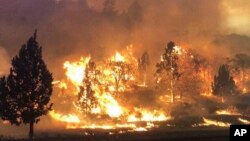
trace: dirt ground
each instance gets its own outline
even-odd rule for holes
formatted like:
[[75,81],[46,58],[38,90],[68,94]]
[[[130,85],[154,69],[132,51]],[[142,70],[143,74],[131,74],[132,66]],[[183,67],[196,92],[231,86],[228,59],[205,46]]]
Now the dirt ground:
[[[229,141],[229,128],[213,128],[209,127],[197,128],[173,128],[163,128],[153,129],[149,131],[137,132],[130,132],[123,130],[96,130],[98,129],[92,130],[85,130],[79,129],[69,130],[47,131],[40,131],[36,133],[35,141]],[[2,138],[0,141],[25,141],[28,139],[24,139]]]

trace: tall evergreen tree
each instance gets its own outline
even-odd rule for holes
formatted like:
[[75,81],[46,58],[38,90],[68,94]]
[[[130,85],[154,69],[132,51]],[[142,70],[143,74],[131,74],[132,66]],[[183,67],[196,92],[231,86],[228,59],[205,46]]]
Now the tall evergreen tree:
[[1,106],[5,108],[1,112],[1,117],[2,119],[10,121],[10,123],[18,125],[22,124],[29,124],[30,127],[29,136],[31,140],[33,138],[34,130],[34,124],[39,122],[39,117],[47,114],[49,110],[51,110],[52,106],[49,102],[52,94],[52,82],[53,80],[52,75],[49,71],[42,57],[42,47],[40,47],[36,39],[37,32],[35,31],[34,35],[28,40],[26,44],[22,46],[20,50],[18,55],[13,58],[9,76],[7,78],[1,78],[0,89],[1,99],[0,100]]
[[223,101],[223,96],[227,95],[231,95],[235,93],[236,92],[236,88],[235,81],[234,81],[232,76],[230,74],[230,70],[229,72],[228,66],[223,64],[224,65],[221,65],[218,71],[218,75],[215,75],[214,78],[214,82],[212,84],[212,91],[214,95],[218,95],[222,97],[222,103]]
[[17,103],[12,99],[14,95],[9,93],[9,89],[7,87],[7,82],[11,82],[5,79],[7,78],[3,77],[1,78],[0,79],[0,116],[3,120],[7,120],[11,121],[11,125],[12,124],[20,125],[20,120],[21,119],[17,118],[19,114],[16,109],[17,107]]

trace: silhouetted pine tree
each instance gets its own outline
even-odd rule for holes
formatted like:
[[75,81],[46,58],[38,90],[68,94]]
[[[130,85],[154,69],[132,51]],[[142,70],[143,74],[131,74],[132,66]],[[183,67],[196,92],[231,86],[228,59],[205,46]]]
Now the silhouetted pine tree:
[[236,86],[232,76],[231,77],[230,72],[227,66],[223,64],[222,67],[221,65],[218,71],[218,75],[215,75],[214,78],[214,82],[212,84],[212,91],[214,95],[218,95],[222,97],[222,102],[223,100],[223,96],[227,95],[231,95],[235,93],[236,91]]
[[51,93],[52,95],[52,80],[53,82],[52,74],[48,70],[46,65],[42,57],[42,47],[40,47],[36,39],[36,30],[34,34],[27,42],[27,44],[23,45],[20,50],[18,55],[13,58],[9,76],[7,78],[1,78],[0,88],[1,106],[1,114],[2,119],[11,121],[10,123],[18,125],[22,124],[22,123],[31,125],[30,126],[29,136],[32,140],[34,132],[34,124],[39,122],[39,117],[47,114],[49,110],[51,110],[53,104],[49,104]]
[[9,88],[8,90],[7,83],[11,84],[10,83],[11,81],[5,79],[7,78],[3,77],[0,80],[0,116],[3,120],[7,120],[11,122],[11,124],[13,124],[20,125],[20,121],[19,114],[17,110],[17,104],[15,100],[13,100],[14,94],[9,93]]

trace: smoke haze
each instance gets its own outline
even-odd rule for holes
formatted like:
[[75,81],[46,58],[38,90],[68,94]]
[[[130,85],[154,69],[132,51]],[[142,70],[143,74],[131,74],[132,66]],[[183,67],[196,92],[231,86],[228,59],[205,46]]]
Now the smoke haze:
[[[230,15],[235,21],[237,16],[243,12],[238,8],[245,4],[243,11],[250,2],[242,1],[237,1],[237,6],[234,1],[226,2],[221,0],[217,1],[209,1],[189,0],[185,1],[179,0],[174,1],[168,0],[138,0],[139,7],[133,8],[133,0],[126,1],[116,0],[114,10],[116,15],[105,15],[103,11],[105,0],[84,1],[80,0],[36,0],[36,3],[32,0],[16,1],[18,0],[0,0],[0,45],[5,47],[11,57],[15,55],[21,46],[32,34],[36,27],[38,30],[39,43],[44,47],[44,56],[53,72],[61,71],[61,66],[56,66],[51,64],[62,64],[64,60],[76,59],[83,55],[93,55],[98,59],[104,58],[115,51],[120,49],[129,44],[134,44],[135,50],[139,55],[146,50],[148,50],[153,59],[159,59],[158,57],[168,41],[173,40],[179,44],[188,46],[202,52],[211,52],[216,54],[217,48],[214,40],[228,43],[230,47],[223,47],[222,50],[236,48],[232,42],[241,44],[241,40],[248,40],[249,36],[237,35],[243,33],[237,30],[236,26],[237,22],[232,23],[230,20]],[[245,12],[244,17],[249,17],[248,12]],[[226,37],[232,33],[237,33],[232,36]],[[248,52],[250,47],[244,47]],[[234,30],[230,23],[234,24]],[[232,51],[225,51],[229,53]]]

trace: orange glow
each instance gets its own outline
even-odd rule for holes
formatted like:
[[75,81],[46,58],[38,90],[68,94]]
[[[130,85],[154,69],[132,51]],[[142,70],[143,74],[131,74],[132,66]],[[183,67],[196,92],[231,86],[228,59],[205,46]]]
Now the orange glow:
[[[159,110],[148,110],[141,108],[135,108],[131,111],[125,106],[120,103],[115,96],[115,92],[123,92],[131,90],[130,85],[124,82],[133,82],[136,80],[136,76],[127,70],[121,70],[125,67],[131,65],[137,65],[136,60],[131,51],[132,46],[127,46],[128,51],[122,54],[118,52],[112,57],[109,59],[108,63],[104,63],[96,65],[96,69],[100,70],[98,76],[98,84],[96,81],[92,81],[92,75],[94,70],[89,70],[88,68],[91,57],[81,57],[80,61],[71,62],[67,61],[64,64],[64,69],[66,70],[66,74],[67,78],[73,85],[75,89],[69,88],[73,90],[72,91],[73,97],[80,92],[80,87],[86,87],[86,84],[83,83],[86,78],[87,77],[93,91],[92,95],[96,100],[96,106],[91,109],[90,114],[95,114],[106,115],[113,119],[124,119],[128,122],[134,122],[143,121],[147,122],[147,126],[143,127],[138,127],[134,124],[130,123],[116,124],[104,124],[84,123],[77,115],[83,115],[86,113],[76,113],[63,114],[52,111],[49,114],[54,120],[67,123],[66,126],[67,129],[76,128],[100,128],[104,129],[125,128],[132,128],[131,132],[132,131],[145,131],[149,128],[157,127],[153,123],[149,123],[149,122],[160,121],[165,121],[170,119],[170,117],[166,116],[164,112]],[[68,84],[63,81],[55,81],[54,83],[58,88],[63,89],[69,89]],[[80,111],[81,105],[76,104],[76,102],[72,102],[75,108]],[[78,101],[83,102],[87,98],[82,96]],[[141,87],[146,87],[145,82]],[[124,79],[121,82],[120,79]],[[140,116],[136,115],[139,113]],[[135,68],[138,66],[134,66]]]
[[242,118],[238,118],[238,120],[244,124],[250,124],[250,121]]
[[111,59],[111,61],[120,62],[124,62],[125,60],[125,58],[118,52],[116,52],[115,57],[114,55]]
[[141,109],[136,109],[137,112],[138,110],[141,114],[141,116],[139,117],[137,117],[133,114],[129,115],[128,117],[128,121],[130,122],[145,121],[165,121],[170,119],[170,117],[164,116],[166,115],[162,112],[156,111],[157,110],[151,111],[149,111]]
[[72,82],[73,83],[78,86],[81,85],[82,80],[83,82],[84,76],[84,72],[86,68],[86,64],[89,62],[90,58],[91,57],[86,57],[88,58],[81,58],[81,61],[79,62],[75,62],[71,63],[68,61],[67,60],[64,64],[64,69],[68,70],[66,71],[66,75]]
[[230,108],[221,110],[217,110],[216,113],[218,115],[242,115],[235,109],[237,108],[231,107]]
[[69,123],[80,123],[80,120],[77,116],[73,114],[63,115],[59,113],[57,113],[53,110],[54,111],[49,112],[49,115],[54,119],[58,121]]
[[209,119],[205,118],[203,118],[204,122],[205,123],[201,125],[206,126],[212,126],[210,125],[221,127],[229,127],[230,125],[230,123],[223,122]]

